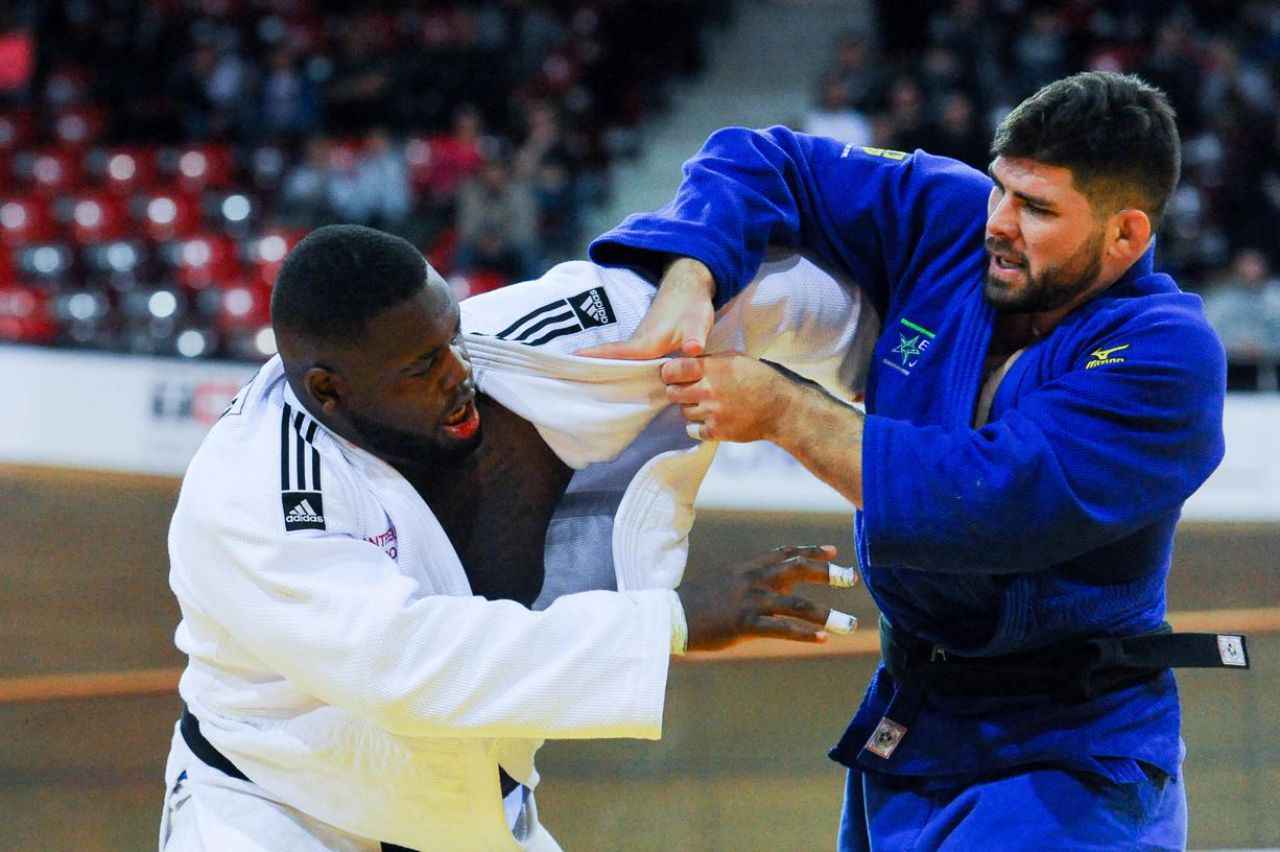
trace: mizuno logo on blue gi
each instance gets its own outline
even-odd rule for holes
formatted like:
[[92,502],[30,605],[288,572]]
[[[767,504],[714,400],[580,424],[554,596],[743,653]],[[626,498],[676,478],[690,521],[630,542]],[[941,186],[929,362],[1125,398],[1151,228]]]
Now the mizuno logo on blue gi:
[[899,322],[902,327],[897,330],[898,344],[891,351],[899,359],[882,359],[883,364],[896,370],[904,375],[910,375],[911,369],[915,367],[922,355],[929,349],[935,333],[906,318],[900,318]]

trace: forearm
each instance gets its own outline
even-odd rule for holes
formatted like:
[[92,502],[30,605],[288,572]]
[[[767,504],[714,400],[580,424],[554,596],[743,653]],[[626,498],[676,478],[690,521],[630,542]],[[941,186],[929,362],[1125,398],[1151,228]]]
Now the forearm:
[[858,507],[862,508],[862,440],[865,417],[860,411],[844,403],[815,386],[795,384],[789,403],[783,407],[770,439],[784,449],[812,473]]

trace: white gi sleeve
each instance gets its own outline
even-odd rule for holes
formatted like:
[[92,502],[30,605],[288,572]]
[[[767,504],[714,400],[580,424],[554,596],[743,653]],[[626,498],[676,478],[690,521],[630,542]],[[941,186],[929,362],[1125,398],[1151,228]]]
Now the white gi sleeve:
[[333,533],[353,527],[341,518],[340,499],[325,505],[330,531],[278,532],[249,501],[201,496],[188,475],[170,533],[174,589],[185,607],[192,605],[221,625],[236,644],[303,691],[397,735],[546,738],[659,737],[673,629],[673,608],[680,605],[674,591],[589,592],[565,596],[541,613],[512,602],[428,594],[377,546],[350,534]]

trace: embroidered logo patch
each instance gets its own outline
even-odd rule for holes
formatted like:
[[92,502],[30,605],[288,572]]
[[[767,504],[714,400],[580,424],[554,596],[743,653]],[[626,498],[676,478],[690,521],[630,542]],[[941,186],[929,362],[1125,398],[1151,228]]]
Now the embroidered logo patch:
[[868,155],[895,161],[901,161],[910,156],[907,152],[897,150],[866,146],[856,146],[850,142],[842,151],[841,158],[847,158],[856,147],[864,153]]
[[883,364],[905,375],[909,375],[921,357],[930,347],[935,337],[935,333],[906,318],[899,318],[900,327],[897,331],[899,343],[891,351],[898,359],[882,358]]
[[882,718],[864,747],[869,751],[884,759],[889,759],[901,742],[907,732],[907,727],[900,724],[886,716]]
[[1244,644],[1244,637],[1237,635],[1230,635],[1218,634],[1217,641],[1220,658],[1223,665],[1230,666],[1248,668],[1247,656]]
[[282,495],[285,529],[289,532],[305,529],[326,530],[321,491],[285,491]]
[[495,335],[499,339],[516,341],[534,346],[541,345],[560,336],[614,323],[616,316],[603,287],[596,287],[565,299],[561,299],[543,306],[523,316]]
[[1085,366],[1086,369],[1093,369],[1104,365],[1122,363],[1126,362],[1123,357],[1115,357],[1113,354],[1129,348],[1129,344],[1123,344],[1118,346],[1107,348],[1099,348],[1090,353],[1090,359]]

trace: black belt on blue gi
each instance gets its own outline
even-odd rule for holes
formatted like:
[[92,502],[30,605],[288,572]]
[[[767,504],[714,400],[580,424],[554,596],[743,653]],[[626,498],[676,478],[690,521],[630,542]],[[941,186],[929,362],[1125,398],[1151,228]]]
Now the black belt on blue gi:
[[896,629],[882,616],[880,620],[881,652],[885,667],[896,682],[942,695],[993,697],[1049,696],[1064,702],[1079,702],[1116,689],[1154,678],[1168,668],[1249,668],[1246,637],[1236,634],[1174,633],[1167,623],[1158,631],[1138,636],[1076,639],[1025,652],[985,657],[963,656]]
[[[198,720],[183,703],[179,729],[185,742],[195,756],[207,765],[218,770],[231,777],[245,781],[251,780],[208,741],[201,732]],[[504,798],[520,784],[510,777],[502,768],[498,766],[501,791]],[[382,852],[413,852],[415,851],[392,843],[381,842]]]

